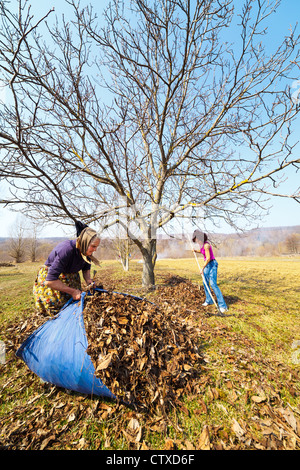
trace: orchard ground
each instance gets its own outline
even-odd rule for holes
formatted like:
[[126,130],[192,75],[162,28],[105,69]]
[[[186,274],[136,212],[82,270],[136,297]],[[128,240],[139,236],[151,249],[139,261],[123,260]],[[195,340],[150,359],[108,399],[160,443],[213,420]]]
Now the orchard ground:
[[[0,339],[6,344],[6,363],[0,366],[0,449],[47,449],[156,450],[187,450],[210,449],[220,450],[285,449],[300,449],[300,256],[275,258],[219,258],[218,283],[229,306],[228,317],[216,317],[216,308],[191,305],[188,290],[180,290],[186,279],[187,287],[192,283],[195,289],[203,289],[195,259],[163,259],[156,261],[156,290],[147,293],[141,286],[142,263],[132,261],[128,272],[124,272],[119,262],[106,260],[97,269],[96,280],[106,288],[138,295],[157,302],[174,302],[189,314],[199,332],[199,342],[203,356],[202,373],[199,378],[201,393],[185,399],[181,406],[171,411],[168,416],[145,416],[118,404],[94,397],[84,396],[44,383],[28,369],[24,363],[15,357],[15,351],[20,341],[20,332],[26,331],[26,321],[34,316],[32,285],[40,263],[25,263],[0,268]],[[138,429],[138,438],[131,433],[133,421]],[[181,284],[167,284],[171,278],[180,280]]]

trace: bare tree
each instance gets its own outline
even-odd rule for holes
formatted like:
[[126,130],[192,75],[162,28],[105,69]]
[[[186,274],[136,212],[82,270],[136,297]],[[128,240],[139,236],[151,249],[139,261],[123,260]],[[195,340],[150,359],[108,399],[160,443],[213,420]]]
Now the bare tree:
[[10,234],[8,248],[8,253],[10,257],[14,259],[16,263],[22,263],[26,256],[27,248],[26,229],[24,225],[24,221],[19,217],[14,224],[10,227]]
[[116,242],[115,247],[117,251],[119,257],[124,271],[129,271],[130,248],[130,240],[129,238],[125,239],[118,238]]
[[297,254],[300,244],[300,235],[295,233],[291,233],[286,239],[285,242],[289,252],[292,253]]
[[[291,84],[297,77],[297,63],[299,59],[299,39],[293,28],[274,51],[267,53],[264,43],[267,26],[279,2],[266,0],[148,0],[112,1],[104,15],[104,25],[100,25],[91,5],[83,8],[74,0],[65,3],[73,8],[73,14],[51,23],[52,11],[36,21],[27,2],[20,0],[18,12],[12,13],[6,0],[1,2],[0,67],[4,82],[9,86],[11,100],[0,110],[1,177],[9,181],[12,194],[1,203],[22,207],[27,215],[70,225],[76,218],[99,225],[105,218],[105,224],[126,224],[128,210],[132,216],[128,234],[141,251],[144,260],[143,285],[153,285],[156,256],[156,233],[159,228],[192,206],[211,220],[223,218],[231,224],[237,224],[240,218],[250,217],[263,207],[263,198],[269,194],[280,194],[276,188],[282,173],[287,167],[299,169],[300,159],[294,156],[296,142],[292,138],[292,129],[299,112],[298,100],[291,96]],[[231,26],[239,30],[239,38],[231,45],[229,32]],[[288,195],[299,202],[299,192],[295,192]],[[123,218],[119,216],[121,206],[126,213]]]
[[28,231],[28,249],[29,255],[31,262],[33,262],[37,261],[37,255],[39,243],[38,236],[41,230],[41,225],[37,223],[33,223],[29,228]]

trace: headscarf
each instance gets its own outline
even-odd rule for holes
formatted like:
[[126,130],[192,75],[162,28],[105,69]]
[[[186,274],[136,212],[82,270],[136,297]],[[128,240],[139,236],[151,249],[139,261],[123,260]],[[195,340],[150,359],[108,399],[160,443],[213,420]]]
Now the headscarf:
[[97,238],[97,232],[89,227],[85,227],[81,232],[76,241],[76,248],[78,248],[82,257],[86,262],[90,263],[91,261],[95,264],[98,265],[100,264],[98,260],[93,256],[92,255],[88,256],[86,256],[86,252],[91,242],[94,238]]
[[77,220],[75,220],[76,236],[78,237],[83,230],[89,226]]

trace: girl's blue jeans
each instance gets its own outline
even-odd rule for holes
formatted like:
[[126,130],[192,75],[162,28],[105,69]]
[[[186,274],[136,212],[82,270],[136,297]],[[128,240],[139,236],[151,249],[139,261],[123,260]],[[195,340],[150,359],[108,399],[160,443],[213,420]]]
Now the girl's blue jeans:
[[[214,292],[216,296],[219,308],[227,309],[228,308],[222,294],[220,289],[217,284],[217,274],[218,264],[215,259],[210,261],[204,269],[203,273],[205,280],[207,284]],[[209,292],[204,283],[203,284],[206,297],[205,303],[209,304],[213,304],[213,301]]]

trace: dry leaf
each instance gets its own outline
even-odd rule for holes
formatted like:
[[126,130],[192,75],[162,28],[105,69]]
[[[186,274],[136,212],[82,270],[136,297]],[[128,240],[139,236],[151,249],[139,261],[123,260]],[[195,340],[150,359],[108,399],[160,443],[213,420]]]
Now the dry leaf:
[[84,438],[81,438],[78,443],[77,448],[79,450],[84,448],[86,444],[86,442]]
[[96,372],[98,372],[107,368],[110,364],[112,359],[112,355],[110,353],[102,358],[100,358],[97,362]]
[[210,450],[210,439],[208,427],[209,426],[205,425],[200,436],[198,444],[198,449],[201,450]]
[[174,450],[176,449],[176,445],[174,441],[172,439],[168,438],[167,438],[165,442],[164,449],[165,450]]
[[132,420],[130,420],[126,431],[123,430],[123,432],[128,441],[134,443],[138,443],[141,439],[142,433],[142,429],[137,419],[133,418],[130,419]]
[[265,395],[260,395],[258,396],[252,396],[251,399],[253,401],[256,403],[261,403],[266,401],[267,399]]
[[50,441],[52,441],[56,439],[56,436],[54,435],[52,435],[42,441],[42,443],[40,447],[40,450],[44,450],[48,445]]
[[216,406],[226,414],[228,414],[228,412],[224,405],[217,403]]
[[149,448],[146,443],[147,442],[143,441],[139,449],[140,450],[149,450]]
[[195,448],[193,444],[188,440],[185,440],[184,443],[184,450],[195,450]]
[[293,430],[297,433],[297,421],[291,409],[278,408],[279,413],[281,414],[287,423],[291,426]]
[[233,431],[239,439],[245,434],[245,432],[243,428],[240,425],[235,419],[233,419],[232,424],[232,429]]

